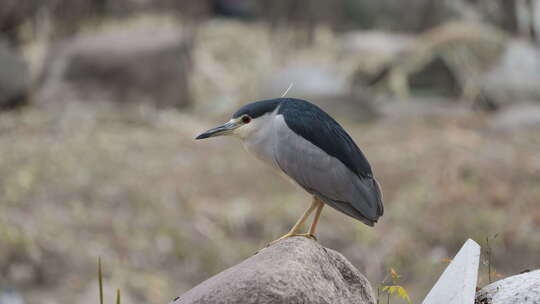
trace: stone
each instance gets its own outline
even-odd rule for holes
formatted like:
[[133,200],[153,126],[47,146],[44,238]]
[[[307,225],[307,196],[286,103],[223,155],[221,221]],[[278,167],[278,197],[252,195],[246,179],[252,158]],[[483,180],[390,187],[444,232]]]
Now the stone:
[[540,303],[540,269],[513,276],[497,281],[486,286],[476,293],[476,303],[481,304],[536,304]]
[[371,286],[367,279],[347,260],[340,253],[323,247],[315,241],[302,237],[292,237],[279,242],[271,247],[266,248],[244,261],[208,279],[187,292],[171,301],[170,304],[206,303],[225,304],[242,303],[246,304],[253,303],[263,304],[276,303],[339,303],[374,304],[375,300]]
[[508,42],[507,47],[500,60],[496,65],[486,76],[482,81],[483,90],[487,97],[493,101],[497,105],[511,104],[525,100],[531,100],[540,101],[540,63],[540,50],[531,42],[520,39],[513,39]]
[[353,63],[355,69],[362,73],[369,74],[373,74],[377,72],[385,65],[411,47],[415,40],[414,35],[400,34],[384,31],[375,31],[377,30],[363,31],[358,30],[345,33],[340,40],[340,51],[342,56],[349,58]]
[[469,238],[465,243],[428,294],[422,303],[425,304],[438,304],[442,303],[449,304],[473,304],[474,302],[477,281],[480,253],[480,246],[474,241]]
[[348,92],[348,85],[345,79],[336,72],[326,67],[315,65],[298,65],[287,67],[277,71],[270,76],[265,83],[263,90],[264,94],[270,96],[281,96],[288,87],[293,84],[286,96],[302,96],[307,99],[331,97]]
[[420,95],[443,96],[476,102],[481,92],[481,77],[498,63],[505,49],[506,35],[496,28],[487,24],[467,21],[449,21],[422,33],[402,51],[396,53],[394,57],[388,63],[384,64],[376,74],[367,83],[380,89],[384,88],[393,95],[403,98],[413,95]]
[[110,101],[118,103],[141,103],[150,104],[160,107],[178,107],[187,106],[190,101],[188,78],[190,66],[191,41],[180,25],[153,23],[147,23],[109,26],[100,31],[91,32],[54,44],[49,51],[42,77],[43,81],[38,92],[39,102],[52,102],[77,100],[88,101]]
[[287,92],[286,97],[295,97],[305,99],[321,107],[330,114],[347,120],[356,121],[367,121],[379,117],[371,101],[372,97],[362,91],[353,90],[345,77],[341,75],[335,70],[321,65],[311,64],[298,64],[281,69],[270,75],[264,82],[261,95],[261,99],[274,98],[284,95],[283,94],[290,85],[291,89]]

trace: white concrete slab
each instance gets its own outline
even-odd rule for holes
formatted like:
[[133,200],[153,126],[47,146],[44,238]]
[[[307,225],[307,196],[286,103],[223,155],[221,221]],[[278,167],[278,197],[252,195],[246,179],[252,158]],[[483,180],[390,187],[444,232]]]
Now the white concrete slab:
[[478,271],[480,255],[480,247],[475,241],[468,239],[445,270],[426,297],[422,303],[425,304],[474,304],[477,282]]

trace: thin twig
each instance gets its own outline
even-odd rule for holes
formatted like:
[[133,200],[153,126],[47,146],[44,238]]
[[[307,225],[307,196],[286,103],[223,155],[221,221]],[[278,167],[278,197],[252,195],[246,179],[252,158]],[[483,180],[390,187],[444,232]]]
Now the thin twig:
[[490,284],[492,282],[491,277],[491,249],[489,243],[489,237],[490,236],[486,237],[487,256],[488,262],[488,280]]

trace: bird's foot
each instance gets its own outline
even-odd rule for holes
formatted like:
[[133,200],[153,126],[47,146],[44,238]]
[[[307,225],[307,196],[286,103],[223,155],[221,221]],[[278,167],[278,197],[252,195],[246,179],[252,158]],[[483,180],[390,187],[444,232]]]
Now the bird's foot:
[[313,234],[307,233],[287,233],[281,237],[267,244],[266,247],[269,247],[282,240],[291,237],[298,236],[310,238],[316,241],[317,241],[317,239]]

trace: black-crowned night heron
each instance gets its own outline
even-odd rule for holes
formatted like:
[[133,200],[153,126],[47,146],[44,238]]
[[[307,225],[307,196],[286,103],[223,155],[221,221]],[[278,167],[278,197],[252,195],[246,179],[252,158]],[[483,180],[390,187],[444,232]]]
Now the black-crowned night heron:
[[[231,135],[241,138],[244,148],[313,195],[313,202],[288,233],[270,244],[291,236],[299,236],[314,237],[318,222],[324,203],[370,226],[374,225],[383,214],[382,194],[379,184],[375,179],[368,161],[353,140],[335,120],[318,107],[306,101],[292,98],[279,98],[251,103],[240,108],[227,123],[202,133],[195,139],[201,139],[224,135]],[[299,229],[314,210],[315,215],[308,233],[298,233]]]

